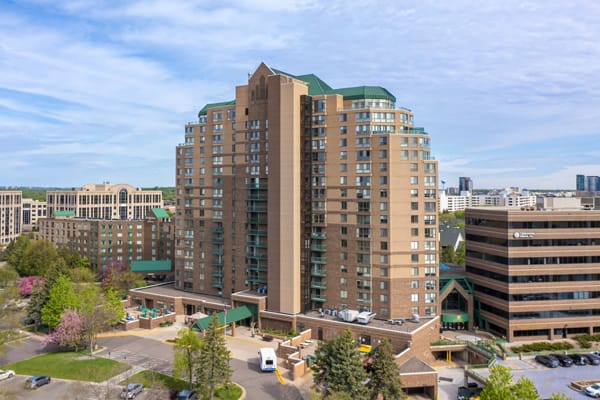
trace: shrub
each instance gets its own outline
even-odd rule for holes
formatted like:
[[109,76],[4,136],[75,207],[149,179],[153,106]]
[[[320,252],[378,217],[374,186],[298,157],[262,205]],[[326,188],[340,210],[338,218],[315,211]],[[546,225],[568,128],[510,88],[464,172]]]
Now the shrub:
[[586,349],[591,348],[591,343],[589,342],[600,342],[600,334],[591,335],[587,334],[581,334],[583,335],[578,335],[573,338],[578,341],[580,347]]
[[531,352],[552,351],[559,351],[570,350],[574,347],[571,343],[567,342],[553,342],[555,343],[547,342],[536,342],[534,343],[526,344],[519,346],[512,347],[511,350],[516,353],[527,353]]

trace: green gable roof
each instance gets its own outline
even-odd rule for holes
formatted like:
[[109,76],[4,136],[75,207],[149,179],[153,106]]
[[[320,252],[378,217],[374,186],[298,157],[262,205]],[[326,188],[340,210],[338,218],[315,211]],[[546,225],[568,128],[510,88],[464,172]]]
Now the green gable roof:
[[60,211],[54,211],[53,215],[55,216],[53,217],[74,217],[75,215],[75,211],[71,210],[62,210]]
[[198,116],[205,115],[207,115],[208,109],[218,107],[228,106],[235,105],[235,100],[231,100],[231,101],[218,102],[214,103],[209,103],[207,104],[199,111]]
[[[223,326],[226,322],[227,324],[243,320],[252,316],[252,312],[250,310],[247,306],[241,306],[227,311],[226,320],[223,312],[219,312],[217,315],[219,323],[219,326]],[[212,315],[199,320],[193,325],[192,329],[199,331],[207,330],[208,326],[212,319]]]
[[147,273],[152,272],[171,272],[171,260],[151,260],[149,261],[131,261],[131,272],[145,272]]
[[167,211],[163,208],[152,208],[151,210],[155,217],[161,219],[166,219],[170,218],[170,217]]

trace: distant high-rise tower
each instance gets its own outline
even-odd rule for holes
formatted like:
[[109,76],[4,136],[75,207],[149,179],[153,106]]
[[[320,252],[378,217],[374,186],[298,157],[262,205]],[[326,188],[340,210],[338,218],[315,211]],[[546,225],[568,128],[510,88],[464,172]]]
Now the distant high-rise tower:
[[413,115],[408,109],[395,107],[395,97],[383,87],[365,86],[335,89],[314,75],[293,76],[261,64],[245,84],[236,87],[234,101],[208,104],[200,110],[198,122],[185,125],[185,142],[177,147],[177,237],[175,288],[193,292],[229,297],[235,292],[251,289],[267,295],[266,310],[291,315],[317,309],[349,309],[374,311],[382,319],[419,314],[423,316],[436,316],[438,290],[437,163],[431,155],[429,134],[413,125]]
[[586,179],[585,175],[578,174],[577,176],[576,174],[576,190],[579,191],[585,191],[586,189]]
[[473,191],[473,182],[471,178],[469,177],[459,177],[459,193],[467,192],[472,193]]

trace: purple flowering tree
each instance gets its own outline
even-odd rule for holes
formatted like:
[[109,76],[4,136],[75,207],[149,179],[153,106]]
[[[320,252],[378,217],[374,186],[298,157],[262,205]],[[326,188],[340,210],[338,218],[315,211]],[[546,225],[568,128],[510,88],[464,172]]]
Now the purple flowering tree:
[[43,286],[45,282],[45,278],[40,276],[29,276],[27,277],[20,278],[19,283],[19,294],[26,297],[30,296],[33,292],[34,287],[39,286]]
[[51,335],[48,335],[45,340],[45,344],[54,343],[62,347],[73,349],[77,351],[82,344],[84,339],[84,322],[76,310],[67,310],[62,316],[59,324]]

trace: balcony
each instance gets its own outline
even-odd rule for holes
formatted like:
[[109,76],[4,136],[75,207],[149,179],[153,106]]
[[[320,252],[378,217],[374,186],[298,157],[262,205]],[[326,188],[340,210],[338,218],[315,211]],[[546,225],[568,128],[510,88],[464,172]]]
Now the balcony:
[[247,212],[256,213],[266,213],[267,211],[267,207],[263,206],[251,206],[247,207]]
[[327,239],[327,234],[324,232],[312,232],[311,237],[314,239],[322,240]]
[[211,276],[216,278],[220,278],[221,281],[224,275],[224,274],[222,270],[214,270],[212,271],[211,272]]
[[312,244],[311,247],[311,251],[319,252],[323,252],[327,251],[325,245],[316,244]]
[[221,267],[223,266],[223,260],[218,260],[214,259],[216,260],[211,260],[211,265]]
[[313,293],[312,295],[311,293],[311,301],[318,302],[326,302],[326,296],[323,294],[317,294]]
[[267,244],[266,242],[254,241],[247,241],[247,246],[249,246],[261,248],[267,248]]
[[311,257],[311,263],[316,264],[326,264],[327,262],[325,257]]
[[268,268],[267,266],[257,265],[248,265],[247,268],[249,272],[265,273],[268,272]]
[[215,249],[211,250],[211,254],[216,255],[221,255],[221,257],[224,253],[224,251],[221,247],[221,249]]
[[328,274],[327,273],[325,269],[319,268],[312,268],[310,272],[311,274],[311,276],[324,277]]
[[267,260],[267,255],[265,254],[248,254],[247,253],[246,258],[253,260]]
[[326,289],[327,287],[326,281],[312,281],[310,287],[313,289]]
[[223,284],[222,281],[215,280],[211,280],[211,287],[221,289],[223,288]]

